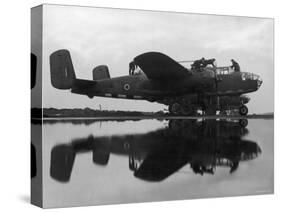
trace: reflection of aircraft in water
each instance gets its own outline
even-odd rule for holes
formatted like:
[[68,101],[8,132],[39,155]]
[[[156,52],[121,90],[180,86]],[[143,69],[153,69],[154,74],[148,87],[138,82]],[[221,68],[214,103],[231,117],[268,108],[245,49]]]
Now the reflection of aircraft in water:
[[259,146],[255,142],[243,139],[243,136],[248,133],[245,122],[221,120],[211,120],[198,121],[196,120],[170,120],[168,127],[142,134],[119,135],[108,137],[97,137],[91,136],[84,138],[72,140],[70,144],[61,144],[54,147],[51,152],[51,160],[50,175],[55,179],[62,182],[67,182],[70,178],[76,154],[91,151],[93,152],[92,160],[96,164],[104,166],[109,163],[110,154],[129,155],[129,168],[134,172],[134,176],[141,179],[149,181],[159,181],[163,180],[179,170],[188,163],[194,172],[202,175],[206,173],[214,174],[216,166],[224,166],[230,168],[230,173],[234,172],[238,167],[240,161],[246,161],[256,158],[261,151]]
[[183,66],[166,55],[158,52],[148,52],[135,57],[130,66],[130,75],[113,78],[110,78],[108,67],[104,65],[93,68],[93,80],[77,79],[70,55],[69,50],[58,50],[50,55],[51,84],[58,89],[70,89],[72,93],[83,95],[93,98],[95,96],[140,100],[145,100],[162,104],[167,105],[171,114],[179,114],[188,115],[195,114],[197,110],[202,110],[206,114],[215,115],[217,111],[221,111],[230,110],[234,108],[239,109],[240,115],[247,115],[248,110],[245,104],[249,101],[249,98],[242,95],[258,90],[262,82],[259,76],[252,73],[242,72],[235,72],[229,67],[206,67],[202,69],[188,69]]

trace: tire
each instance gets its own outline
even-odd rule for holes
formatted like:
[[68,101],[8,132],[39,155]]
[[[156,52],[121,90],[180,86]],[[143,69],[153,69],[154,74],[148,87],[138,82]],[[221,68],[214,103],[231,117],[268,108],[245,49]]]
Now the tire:
[[184,105],[186,106],[182,106],[181,109],[181,113],[184,115],[188,116],[189,115],[193,115],[194,113],[194,112],[193,108],[189,105]]
[[246,119],[241,119],[240,118],[239,123],[241,127],[246,127],[248,124],[248,120]]
[[242,105],[239,109],[239,111],[240,115],[244,116],[248,114],[248,108],[244,105]]
[[169,106],[169,112],[173,115],[179,115],[181,112],[181,105],[178,103],[176,102],[172,104]]

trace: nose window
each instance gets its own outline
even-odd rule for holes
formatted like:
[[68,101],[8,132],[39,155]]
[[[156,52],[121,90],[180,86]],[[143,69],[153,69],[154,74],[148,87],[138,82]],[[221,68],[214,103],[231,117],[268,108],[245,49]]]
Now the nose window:
[[251,73],[243,72],[242,75],[242,80],[259,80],[260,77],[258,75]]

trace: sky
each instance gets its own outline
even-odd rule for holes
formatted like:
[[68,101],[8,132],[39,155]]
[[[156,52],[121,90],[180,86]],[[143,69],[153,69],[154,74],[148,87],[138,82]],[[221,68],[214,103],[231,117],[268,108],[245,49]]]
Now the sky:
[[138,100],[130,100],[95,97],[91,99],[86,96],[73,94],[68,90],[58,90],[51,86],[50,77],[49,55],[59,49],[66,49],[70,51],[77,78],[92,79],[92,69],[99,65],[108,65],[111,77],[128,75],[128,63],[138,55],[150,51],[157,51],[168,55],[175,60],[192,60],[200,58],[216,58],[217,66],[226,66],[231,64],[229,59],[234,59],[239,62],[242,71],[255,73],[261,76],[263,83],[257,92],[247,95],[252,99],[248,104],[250,113],[274,112],[274,39],[273,35],[274,25],[273,19],[255,18],[230,16],[208,15],[181,13],[132,10],[110,9],[87,7],[44,5],[43,14],[43,103],[44,107],[67,108],[82,108],[89,107],[95,109],[100,108],[110,110],[153,111],[164,110],[167,106]]

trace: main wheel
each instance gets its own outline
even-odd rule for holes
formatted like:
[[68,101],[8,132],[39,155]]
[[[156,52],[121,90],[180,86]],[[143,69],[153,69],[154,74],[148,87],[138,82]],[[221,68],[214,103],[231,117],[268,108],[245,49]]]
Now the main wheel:
[[176,102],[176,103],[171,104],[169,107],[169,111],[171,114],[176,115],[180,114],[181,110],[181,105],[180,104]]
[[246,119],[241,119],[240,118],[239,123],[241,127],[246,127],[248,124],[248,120]]
[[248,114],[248,108],[244,105],[242,105],[239,109],[239,111],[240,115],[244,116]]
[[194,111],[191,105],[183,105],[185,106],[181,106],[181,113],[184,115],[194,115],[195,112]]

